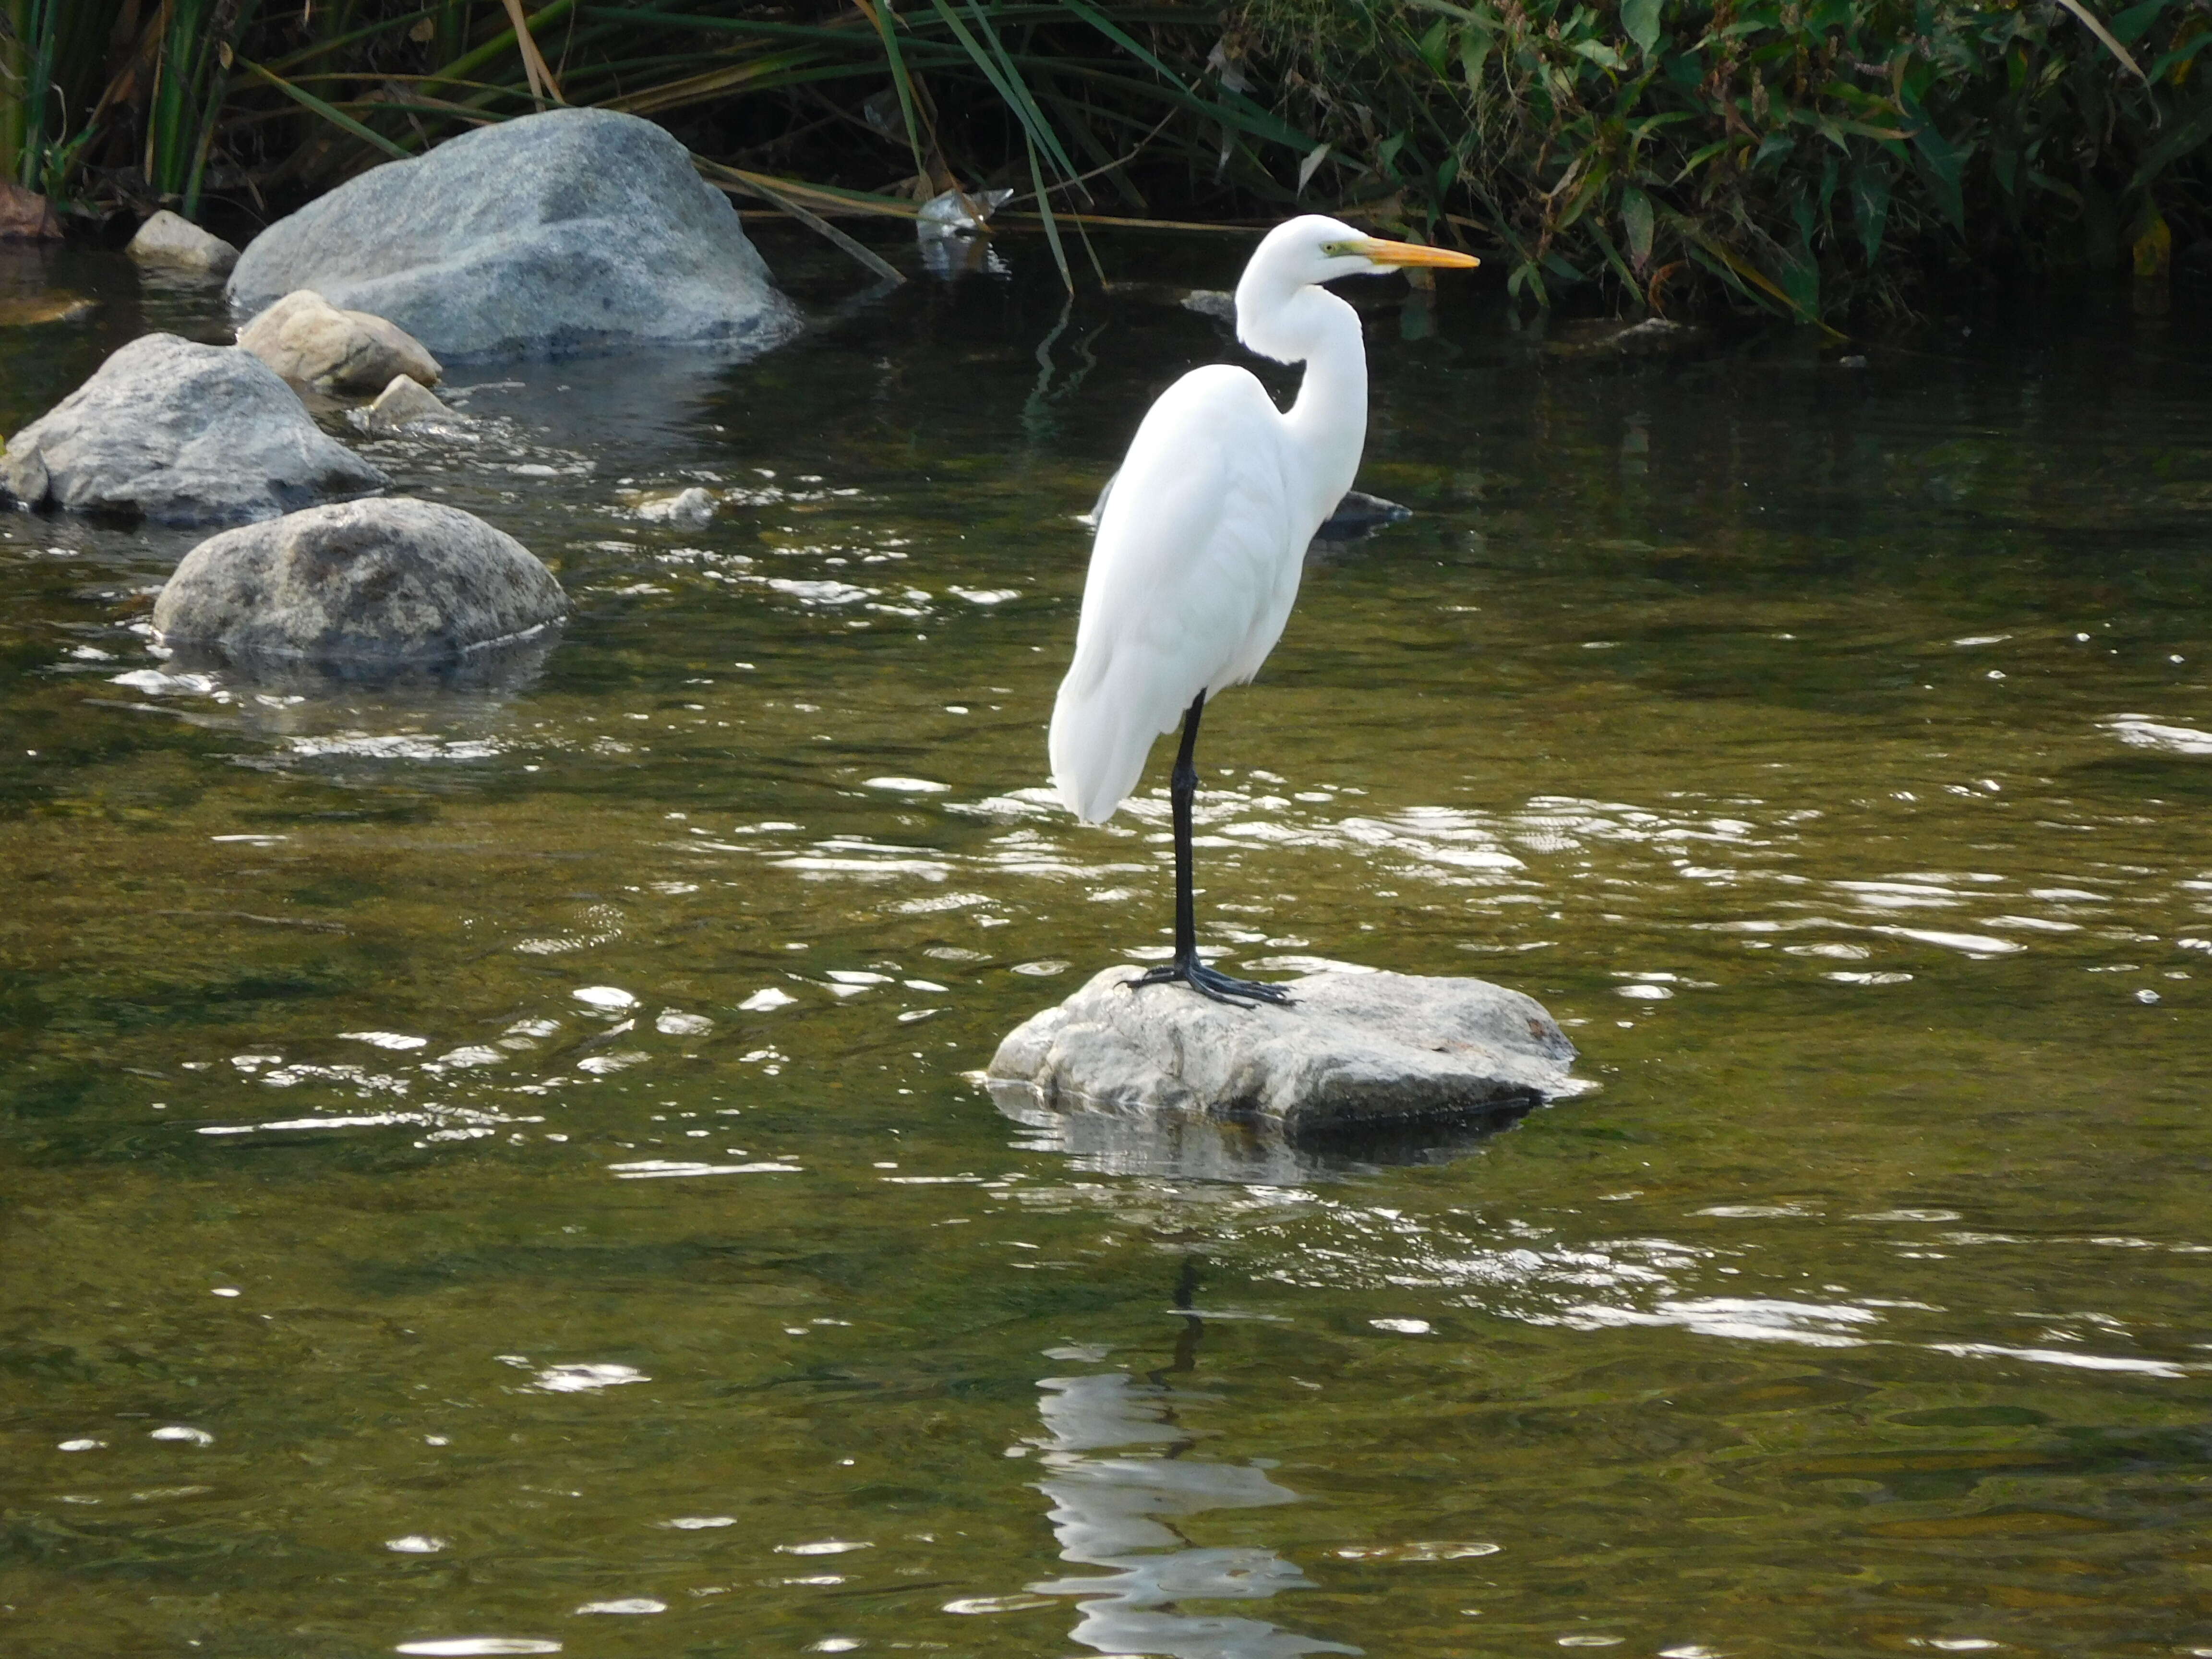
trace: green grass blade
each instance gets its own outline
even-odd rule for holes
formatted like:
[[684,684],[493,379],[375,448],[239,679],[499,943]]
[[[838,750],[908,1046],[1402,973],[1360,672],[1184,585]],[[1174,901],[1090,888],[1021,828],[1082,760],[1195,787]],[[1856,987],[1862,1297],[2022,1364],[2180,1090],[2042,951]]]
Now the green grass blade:
[[369,143],[395,159],[406,159],[410,153],[397,143],[333,106],[328,102],[282,78],[260,65],[240,58],[239,66],[337,127]]
[[1074,289],[1072,274],[1061,240],[1056,219],[1046,192],[1045,184],[1036,148],[1032,142],[1026,145],[1033,186],[1036,192],[1036,205],[1046,238],[1066,290],[1072,295]]

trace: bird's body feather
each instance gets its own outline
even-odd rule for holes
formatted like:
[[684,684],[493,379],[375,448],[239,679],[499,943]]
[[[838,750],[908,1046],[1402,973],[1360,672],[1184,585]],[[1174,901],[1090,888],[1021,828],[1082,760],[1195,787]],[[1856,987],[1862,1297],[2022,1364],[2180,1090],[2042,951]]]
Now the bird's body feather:
[[1136,787],[1153,740],[1193,711],[1196,701],[1253,678],[1279,637],[1296,598],[1305,548],[1354,480],[1368,418],[1364,344],[1357,313],[1321,285],[1334,278],[1410,264],[1474,264],[1468,256],[1366,238],[1336,220],[1307,215],[1275,228],[1249,260],[1235,295],[1239,340],[1260,355],[1305,367],[1298,397],[1288,410],[1279,410],[1258,380],[1243,368],[1215,364],[1187,374],[1154,402],[1094,511],[1095,537],[1073,662],[1059,691],[1049,732],[1053,778],[1064,803],[1086,822],[1103,822]]
[[1251,679],[1280,635],[1297,594],[1304,550],[1323,516],[1290,475],[1295,463],[1280,414],[1256,378],[1242,368],[1215,364],[1190,372],[1162,395],[1144,419],[1099,515],[1073,660],[1055,704],[1048,749],[1064,801],[1085,821],[1103,821],[1135,787],[1154,738],[1174,728],[1194,700]]

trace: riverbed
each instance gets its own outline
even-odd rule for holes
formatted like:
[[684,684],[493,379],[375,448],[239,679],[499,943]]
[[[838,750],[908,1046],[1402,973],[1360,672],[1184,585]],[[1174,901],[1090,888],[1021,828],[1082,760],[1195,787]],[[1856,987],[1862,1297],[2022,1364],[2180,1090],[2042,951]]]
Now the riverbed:
[[[196,534],[11,514],[0,522],[5,1012],[0,1015],[0,1648],[36,1656],[1148,1654],[1243,1659],[1303,1655],[2212,1653],[2210,850],[2212,342],[2201,311],[2139,318],[2121,294],[1837,348],[1784,333],[1656,365],[1559,357],[1485,285],[1364,292],[1376,386],[1364,487],[1413,507],[1409,521],[1317,557],[1267,671],[1208,718],[1198,819],[1200,938],[1263,978],[1333,964],[1491,978],[1539,997],[1577,1042],[1587,1091],[1498,1130],[1333,1146],[1011,1120],[974,1079],[1000,1035],[1108,963],[1164,956],[1171,907],[1164,769],[1109,828],[1079,826],[1047,795],[1042,726],[1073,637],[1091,505],[1148,399],[1184,368],[1237,355],[1225,326],[1152,287],[1065,298],[1040,243],[1005,238],[1008,270],[860,297],[835,256],[771,232],[763,246],[815,318],[802,340],[749,363],[677,355],[455,370],[465,434],[357,442],[407,490],[476,511],[548,560],[577,607],[541,657],[457,682],[252,682],[153,653],[149,599]],[[7,295],[88,294],[89,320],[0,328],[0,428],[14,431],[146,328],[228,337],[211,291],[141,280],[115,255],[67,251],[0,263]],[[1226,287],[1243,246],[1102,242],[1116,280]],[[719,503],[703,525],[658,505],[695,485]]]

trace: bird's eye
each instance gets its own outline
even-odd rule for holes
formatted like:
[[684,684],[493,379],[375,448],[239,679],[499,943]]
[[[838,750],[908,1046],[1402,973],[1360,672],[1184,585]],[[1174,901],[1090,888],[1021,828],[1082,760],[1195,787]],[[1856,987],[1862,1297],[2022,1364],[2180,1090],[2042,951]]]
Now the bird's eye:
[[1354,242],[1340,240],[1323,245],[1322,251],[1326,258],[1352,257],[1358,255],[1359,250]]

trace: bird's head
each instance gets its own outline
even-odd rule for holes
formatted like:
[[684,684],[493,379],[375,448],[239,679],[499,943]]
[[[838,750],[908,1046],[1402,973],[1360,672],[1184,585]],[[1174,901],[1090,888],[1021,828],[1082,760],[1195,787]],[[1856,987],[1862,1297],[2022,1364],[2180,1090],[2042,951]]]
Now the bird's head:
[[1306,359],[1316,337],[1314,330],[1346,307],[1334,297],[1314,290],[1340,276],[1382,274],[1406,267],[1469,268],[1480,263],[1472,257],[1448,250],[1370,237],[1340,221],[1322,216],[1304,216],[1279,225],[1264,238],[1249,261],[1237,289],[1237,334],[1248,348],[1285,363]]
[[1347,275],[1385,275],[1394,270],[1417,267],[1467,269],[1480,264],[1474,257],[1446,249],[1371,237],[1340,221],[1323,216],[1308,215],[1285,222],[1269,233],[1255,252],[1247,272],[1266,270],[1272,278],[1291,287],[1323,283]]

